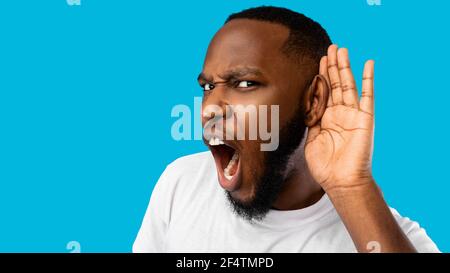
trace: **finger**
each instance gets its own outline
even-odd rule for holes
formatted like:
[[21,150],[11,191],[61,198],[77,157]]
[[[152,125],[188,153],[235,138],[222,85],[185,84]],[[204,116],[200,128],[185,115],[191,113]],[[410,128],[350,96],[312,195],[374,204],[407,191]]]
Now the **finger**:
[[348,50],[345,48],[340,48],[337,52],[337,56],[339,73],[341,84],[343,103],[346,105],[358,108],[358,96],[356,88],[356,84],[350,67],[350,63],[348,55]]
[[[330,87],[328,75],[328,61],[327,56],[323,56],[320,61],[320,63],[319,74],[323,76],[326,80],[327,81],[326,83],[330,89]],[[328,107],[333,106],[332,99],[331,93],[328,97],[327,106]]]
[[343,104],[342,94],[341,83],[338,70],[337,61],[337,45],[332,44],[328,49],[328,73],[330,81],[333,105]]
[[360,108],[361,110],[370,114],[374,114],[374,60],[370,60],[365,63],[363,74],[362,86],[362,90],[360,102]]

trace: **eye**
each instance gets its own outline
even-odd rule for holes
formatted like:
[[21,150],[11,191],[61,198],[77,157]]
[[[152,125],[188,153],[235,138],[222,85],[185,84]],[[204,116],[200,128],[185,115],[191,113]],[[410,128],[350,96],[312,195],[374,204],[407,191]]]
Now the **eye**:
[[214,87],[215,86],[209,83],[206,83],[202,85],[203,90],[205,91],[209,91],[213,89]]
[[257,83],[253,81],[239,81],[237,85],[238,88],[248,88],[256,85]]

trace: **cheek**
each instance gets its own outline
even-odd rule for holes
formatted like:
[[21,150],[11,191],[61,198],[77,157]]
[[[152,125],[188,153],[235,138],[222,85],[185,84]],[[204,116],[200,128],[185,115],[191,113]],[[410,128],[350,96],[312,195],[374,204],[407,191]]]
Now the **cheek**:
[[263,105],[270,105],[275,103],[279,100],[278,98],[280,94],[275,88],[268,86],[264,86],[266,87],[261,87],[255,90],[246,92],[245,91],[239,92],[230,92],[229,95],[228,100],[230,104],[239,105],[237,104],[250,105],[256,105],[254,106]]
[[233,105],[254,105],[258,109],[260,109],[260,106],[266,106],[268,110],[274,105],[278,105],[279,113],[279,121],[281,125],[285,122],[297,111],[298,107],[301,107],[301,95],[299,91],[288,86],[284,88],[262,88],[254,92],[249,93],[237,94],[233,94],[233,98],[229,100],[229,103]]
[[[259,140],[259,123],[261,118],[267,122],[268,129],[271,125],[271,110],[273,109],[272,105],[278,105],[278,112],[275,116],[277,117],[277,121],[280,121],[281,116],[284,106],[280,105],[282,102],[281,92],[277,89],[265,87],[257,90],[246,93],[245,92],[239,93],[234,93],[232,97],[230,96],[229,104],[236,106],[237,105],[244,106],[247,112],[242,111],[243,108],[235,108],[235,117],[239,116],[240,118],[235,121],[235,125],[241,129],[245,128],[247,138],[250,134],[249,130],[250,128],[254,129],[253,135],[257,134]],[[248,111],[250,109],[255,112],[250,115]],[[245,116],[245,119],[241,118]],[[237,110],[241,109],[241,111]]]
[[255,184],[263,173],[265,168],[264,163],[264,153],[260,151],[260,143],[255,141],[249,141],[244,144],[242,153],[241,158],[242,176],[244,188],[247,190],[253,190]]

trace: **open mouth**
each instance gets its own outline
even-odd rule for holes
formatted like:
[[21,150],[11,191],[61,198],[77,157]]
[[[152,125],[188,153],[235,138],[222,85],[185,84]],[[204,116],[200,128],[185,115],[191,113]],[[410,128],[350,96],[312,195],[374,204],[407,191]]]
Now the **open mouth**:
[[238,151],[235,146],[231,143],[227,141],[223,141],[216,137],[211,137],[208,143],[208,145],[213,155],[216,165],[218,173],[219,182],[222,187],[229,192],[234,191],[239,187],[240,163],[240,155]]

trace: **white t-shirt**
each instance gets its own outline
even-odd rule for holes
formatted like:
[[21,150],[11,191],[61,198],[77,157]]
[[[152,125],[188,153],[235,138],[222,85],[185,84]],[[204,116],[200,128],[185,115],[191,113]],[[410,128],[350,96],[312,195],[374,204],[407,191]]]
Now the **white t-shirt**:
[[[161,176],[153,191],[149,205],[133,247],[133,252],[357,252],[354,244],[340,218],[326,194],[315,204],[303,209],[286,211],[270,210],[263,220],[250,222],[236,215],[231,208],[224,191],[219,185],[214,161],[210,152],[204,152],[179,158],[168,166]],[[438,252],[439,250],[426,233],[417,223],[403,217],[395,210],[391,209],[394,216],[405,233],[419,252]]]

